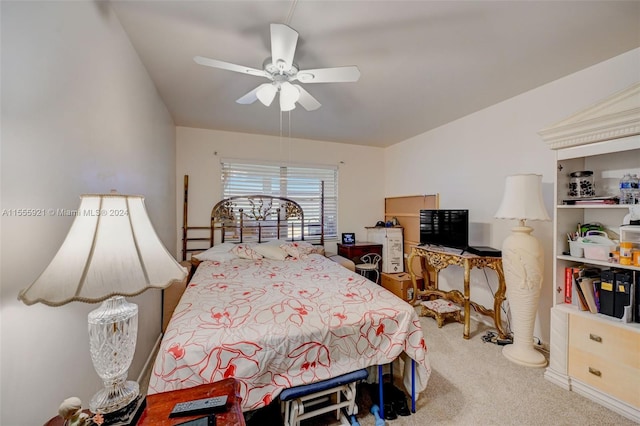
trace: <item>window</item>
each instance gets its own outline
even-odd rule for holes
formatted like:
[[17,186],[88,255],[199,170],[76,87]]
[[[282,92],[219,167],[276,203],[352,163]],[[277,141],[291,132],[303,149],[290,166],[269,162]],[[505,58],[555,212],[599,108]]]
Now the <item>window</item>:
[[260,194],[289,198],[300,204],[305,214],[305,239],[313,239],[314,235],[320,235],[321,195],[322,182],[324,182],[324,209],[325,239],[337,238],[337,167],[307,166],[292,165],[254,164],[229,160],[222,163],[223,197],[242,196]]

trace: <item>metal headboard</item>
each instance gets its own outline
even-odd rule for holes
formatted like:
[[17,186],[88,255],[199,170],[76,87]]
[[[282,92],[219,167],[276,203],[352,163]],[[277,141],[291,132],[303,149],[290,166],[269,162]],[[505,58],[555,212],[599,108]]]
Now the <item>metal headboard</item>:
[[[213,208],[211,214],[211,226],[214,233],[219,232],[221,242],[229,241],[234,242],[244,242],[248,240],[260,242],[267,240],[286,238],[304,240],[304,214],[300,205],[294,201],[286,198],[266,195],[233,196],[218,202]],[[212,246],[215,241],[211,241]]]
[[[306,223],[302,207],[296,202],[288,198],[266,195],[254,195],[231,197],[220,201],[212,207],[210,225],[205,227],[198,227],[188,226],[188,175],[184,175],[184,188],[182,260],[187,260],[188,253],[205,250],[218,242],[262,242],[275,239],[302,240],[310,239],[309,230],[315,227],[320,227],[319,233],[314,233],[313,240],[321,245],[324,245],[324,182],[321,186],[321,211],[319,224]],[[198,247],[193,247],[189,242],[197,242]],[[209,234],[205,238],[204,233]]]

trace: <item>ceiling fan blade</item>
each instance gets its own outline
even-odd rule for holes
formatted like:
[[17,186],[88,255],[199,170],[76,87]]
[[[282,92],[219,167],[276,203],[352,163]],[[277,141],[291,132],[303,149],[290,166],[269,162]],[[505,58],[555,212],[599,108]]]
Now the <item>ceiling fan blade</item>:
[[297,102],[304,107],[308,111],[312,111],[318,109],[321,105],[316,99],[303,88],[299,85],[292,85],[299,90],[300,96]]
[[272,84],[268,83],[265,83],[260,85],[240,98],[236,100],[237,103],[242,104],[251,104],[258,100],[257,92],[265,86],[269,86]]
[[321,83],[344,82],[355,82],[359,80],[361,74],[357,66],[346,66],[344,67],[327,68],[304,70],[300,70],[297,74],[296,79],[303,83]]
[[[283,24],[271,24],[271,43],[272,63],[277,66],[282,70],[289,70],[292,65],[298,38],[298,34],[295,30],[288,26]],[[282,65],[278,65],[281,60]]]
[[192,59],[197,63],[201,65],[247,74],[269,78],[270,76],[265,71],[243,66],[230,63],[218,60],[199,56],[196,56]]

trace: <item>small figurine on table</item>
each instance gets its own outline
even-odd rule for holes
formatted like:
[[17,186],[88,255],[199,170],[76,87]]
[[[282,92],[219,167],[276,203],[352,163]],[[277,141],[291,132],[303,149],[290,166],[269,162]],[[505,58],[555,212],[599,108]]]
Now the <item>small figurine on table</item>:
[[100,425],[103,423],[103,415],[97,414],[92,417],[82,410],[82,401],[77,397],[71,397],[64,400],[60,406],[58,412],[61,417],[65,420],[65,426],[89,426],[93,423]]

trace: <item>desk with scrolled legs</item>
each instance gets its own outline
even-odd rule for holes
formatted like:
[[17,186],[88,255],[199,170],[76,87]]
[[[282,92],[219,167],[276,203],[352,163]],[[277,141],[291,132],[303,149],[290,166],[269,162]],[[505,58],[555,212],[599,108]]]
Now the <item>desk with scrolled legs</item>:
[[[470,307],[473,306],[476,311],[493,319],[500,338],[503,339],[507,337],[502,325],[500,307],[505,298],[506,288],[501,258],[481,256],[468,253],[461,254],[459,249],[455,251],[440,247],[423,247],[413,247],[408,260],[408,271],[411,277],[413,286],[413,299],[409,302],[413,304],[421,297],[431,298],[435,296],[449,300],[464,307],[464,328],[463,337],[469,340],[470,326]],[[480,268],[490,268],[496,272],[498,279],[498,288],[494,296],[494,305],[492,310],[472,301],[470,297],[470,272],[473,267]],[[438,288],[438,277],[439,271],[452,265],[456,265],[464,268],[464,294],[457,290],[445,292]],[[413,261],[416,256],[419,258],[425,285],[425,290],[417,290],[416,274],[413,270]],[[429,271],[434,271],[433,284],[429,278]]]

